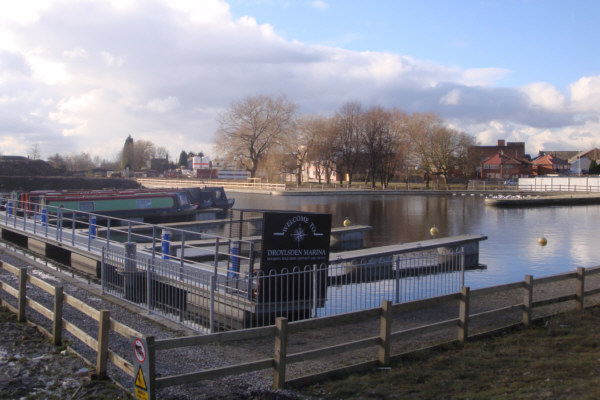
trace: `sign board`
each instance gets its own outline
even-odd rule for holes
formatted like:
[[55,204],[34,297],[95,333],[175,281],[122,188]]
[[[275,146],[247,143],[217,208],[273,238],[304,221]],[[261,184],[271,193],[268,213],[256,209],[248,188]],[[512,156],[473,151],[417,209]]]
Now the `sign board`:
[[132,348],[134,356],[134,363],[133,364],[135,373],[134,389],[135,398],[139,400],[154,400],[153,391],[150,384],[150,368],[148,360],[148,345],[145,339],[141,338],[132,338]]
[[273,212],[263,213],[263,229],[261,263],[261,270],[267,274],[271,269],[278,272],[284,268],[303,267],[307,265],[329,263],[330,234],[331,230],[331,214],[325,214],[294,212]]
[[[331,214],[323,214],[303,212],[282,212],[272,211],[263,213],[263,230],[260,269],[261,277],[258,282],[257,292],[258,302],[271,302],[290,301],[302,303],[302,309],[325,298],[327,278],[327,268],[329,261],[331,223]],[[277,275],[286,272],[293,274],[287,276]]]

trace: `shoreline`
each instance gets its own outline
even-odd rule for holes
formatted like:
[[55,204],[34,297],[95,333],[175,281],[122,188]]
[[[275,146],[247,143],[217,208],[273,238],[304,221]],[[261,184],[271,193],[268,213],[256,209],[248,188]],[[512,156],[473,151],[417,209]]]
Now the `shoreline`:
[[499,207],[528,207],[551,206],[576,205],[589,205],[600,204],[600,194],[563,194],[559,195],[548,195],[544,196],[538,195],[534,196],[530,195],[523,197],[488,198],[485,199],[485,204],[490,206]]

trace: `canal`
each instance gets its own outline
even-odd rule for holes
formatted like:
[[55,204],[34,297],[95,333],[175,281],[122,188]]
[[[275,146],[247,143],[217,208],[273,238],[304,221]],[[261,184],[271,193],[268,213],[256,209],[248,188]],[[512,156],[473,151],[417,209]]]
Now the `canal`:
[[[562,272],[572,271],[578,267],[590,267],[600,264],[600,260],[596,235],[600,218],[600,205],[588,205],[530,208],[496,208],[485,205],[483,196],[395,195],[343,195],[321,196],[276,196],[242,193],[232,193],[228,196],[236,198],[235,208],[290,210],[331,213],[333,227],[341,226],[347,216],[354,224],[371,225],[374,229],[366,235],[366,245],[370,247],[430,239],[429,230],[434,225],[438,228],[440,237],[464,234],[482,234],[488,236],[488,240],[480,243],[480,261],[486,268],[467,272],[465,284],[474,288],[484,287],[522,280],[526,274],[540,277]],[[540,246],[537,242],[540,237],[547,238],[547,246]]]

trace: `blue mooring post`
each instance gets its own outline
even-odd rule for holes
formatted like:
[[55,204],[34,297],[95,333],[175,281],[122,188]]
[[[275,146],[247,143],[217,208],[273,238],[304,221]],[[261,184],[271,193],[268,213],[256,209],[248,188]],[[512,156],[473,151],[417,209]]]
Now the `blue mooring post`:
[[97,221],[96,216],[92,215],[90,215],[89,228],[89,235],[92,239],[96,238],[96,236],[97,224],[96,226]]
[[240,245],[237,241],[231,248],[231,262],[230,267],[228,273],[228,278],[233,279],[238,278],[240,269]]
[[169,259],[170,255],[170,246],[171,232],[168,230],[164,230],[161,235],[162,241],[162,259]]
[[44,207],[42,210],[42,225],[43,227],[47,226],[48,215],[48,211],[47,208]]
[[8,200],[7,205],[7,207],[8,215],[12,215],[13,211],[13,205],[12,200]]

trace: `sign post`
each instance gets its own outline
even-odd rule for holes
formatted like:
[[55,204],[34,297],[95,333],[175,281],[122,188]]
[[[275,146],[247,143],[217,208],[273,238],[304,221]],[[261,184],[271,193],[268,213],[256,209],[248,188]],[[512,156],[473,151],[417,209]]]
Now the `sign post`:
[[[327,270],[329,259],[331,223],[331,214],[324,214],[304,212],[283,212],[273,211],[263,213],[263,229],[261,263],[260,268],[263,277],[257,289],[259,302],[278,302],[286,299],[305,304],[325,299]],[[276,276],[285,270],[289,272],[298,271],[289,277]]]
[[152,346],[154,341],[154,337],[142,338],[135,338],[133,336],[131,341],[134,355],[133,359],[134,373],[134,390],[135,398],[139,400],[155,400],[154,385],[154,377],[153,352]]

